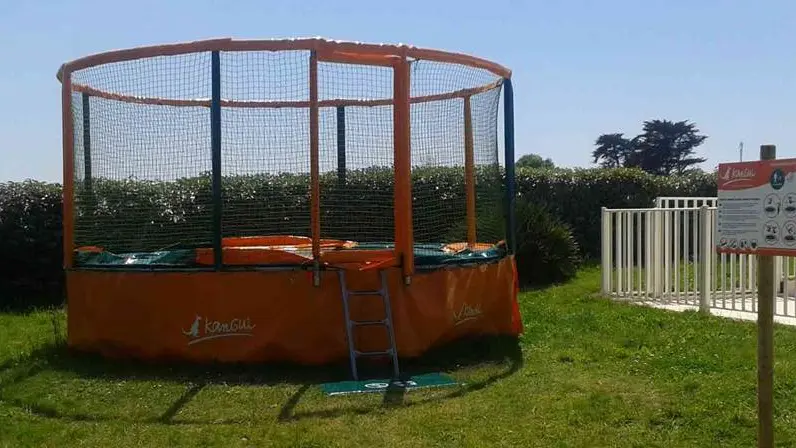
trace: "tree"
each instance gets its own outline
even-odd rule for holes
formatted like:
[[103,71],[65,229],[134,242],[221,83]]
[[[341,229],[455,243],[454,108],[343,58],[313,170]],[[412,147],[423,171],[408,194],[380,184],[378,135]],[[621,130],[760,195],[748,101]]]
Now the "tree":
[[542,156],[535,154],[527,154],[519,158],[515,163],[515,167],[542,168],[554,168],[555,166],[554,162],[549,158],[544,159]]
[[660,175],[681,174],[695,169],[698,164],[703,163],[706,159],[694,156],[695,151],[708,137],[700,134],[695,124],[687,121],[650,120],[644,122],[641,134],[631,139],[626,139],[622,133],[602,134],[595,142],[596,147],[592,153],[595,162],[604,167],[637,167],[647,172]]
[[593,152],[594,163],[598,163],[605,168],[615,168],[625,166],[627,161],[631,156],[633,149],[632,141],[624,137],[623,133],[612,133],[610,134],[604,134],[598,137],[594,144],[598,147]]
[[708,136],[700,135],[696,125],[687,121],[674,122],[666,120],[653,120],[644,122],[642,134],[637,137],[635,144],[636,152],[642,154],[640,167],[646,171],[657,174],[665,175],[674,174],[682,174],[687,170],[707,160],[694,156],[695,149],[704,143]]

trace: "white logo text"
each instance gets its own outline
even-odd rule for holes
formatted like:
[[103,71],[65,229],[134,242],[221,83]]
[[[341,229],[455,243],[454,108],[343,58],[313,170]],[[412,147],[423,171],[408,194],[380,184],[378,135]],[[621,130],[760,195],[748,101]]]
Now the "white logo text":
[[[194,321],[188,330],[182,330],[183,334],[189,338],[188,346],[208,340],[229,337],[250,337],[256,325],[252,324],[250,318],[241,319],[237,318],[227,321],[218,321],[210,319],[205,316],[196,315]],[[205,323],[201,326],[202,321]]]

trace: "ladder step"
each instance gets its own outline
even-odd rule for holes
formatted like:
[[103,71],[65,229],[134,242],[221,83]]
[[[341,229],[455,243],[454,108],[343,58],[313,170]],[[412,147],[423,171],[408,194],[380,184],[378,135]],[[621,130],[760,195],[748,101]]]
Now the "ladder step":
[[393,354],[393,350],[391,349],[387,349],[389,350],[381,351],[365,352],[355,351],[356,356],[389,356]]
[[384,320],[379,320],[357,321],[350,321],[352,325],[357,326],[369,326],[388,325],[387,321],[383,319]]
[[[379,272],[380,286],[378,290],[349,290],[346,284],[345,271],[341,269],[338,273],[339,278],[344,312],[346,336],[348,347],[351,372],[354,380],[358,380],[357,357],[390,357],[393,370],[393,377],[398,378],[400,373],[397,348],[393,328],[388,284],[386,271],[382,270]],[[361,326],[382,326],[386,328],[389,339],[389,347],[383,350],[373,351],[357,351],[352,335],[355,328]],[[384,309],[384,318],[380,320],[363,320],[359,321],[351,319],[349,304],[350,296],[378,296]]]

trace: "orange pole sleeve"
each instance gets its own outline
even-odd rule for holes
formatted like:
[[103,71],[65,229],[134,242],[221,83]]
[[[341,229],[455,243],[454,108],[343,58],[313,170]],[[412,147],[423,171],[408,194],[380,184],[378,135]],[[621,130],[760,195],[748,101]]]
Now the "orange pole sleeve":
[[63,262],[64,268],[69,269],[73,267],[74,234],[74,140],[73,127],[71,75],[71,71],[65,70],[63,74],[62,85],[62,113],[63,167],[63,186],[62,191],[63,197],[62,201],[63,207]]
[[311,225],[312,247],[313,259],[317,262],[320,258],[320,241],[321,237],[320,222],[320,197],[319,174],[319,116],[318,93],[318,81],[317,76],[318,63],[316,51],[312,51],[310,57],[309,75],[310,143],[310,166],[311,198]]
[[466,198],[467,241],[468,245],[472,248],[476,243],[476,203],[475,176],[472,120],[471,111],[471,97],[464,97],[464,136],[465,158],[465,176]]
[[414,250],[412,214],[411,170],[410,123],[410,77],[409,64],[405,58],[395,65],[394,74],[394,138],[395,202],[394,206],[395,214],[396,252],[402,263],[403,274],[407,283],[414,271]]

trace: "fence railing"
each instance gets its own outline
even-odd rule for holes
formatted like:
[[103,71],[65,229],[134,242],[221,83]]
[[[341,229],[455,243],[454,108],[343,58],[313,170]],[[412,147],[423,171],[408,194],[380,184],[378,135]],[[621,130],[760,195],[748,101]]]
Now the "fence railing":
[[[714,232],[716,216],[715,198],[659,198],[655,203],[661,207],[632,209],[602,209],[602,289],[604,293],[618,299],[694,306],[704,310],[715,308],[756,313],[757,265],[755,255],[717,254],[714,248]],[[796,259],[788,257],[775,257],[775,280],[778,295],[776,315],[796,317]],[[699,203],[699,207],[677,207],[684,203],[665,200],[695,200],[690,205]]]
[[710,207],[717,207],[717,197],[659,197],[655,199],[655,208],[664,208],[668,209],[675,208],[697,208],[706,205]]

